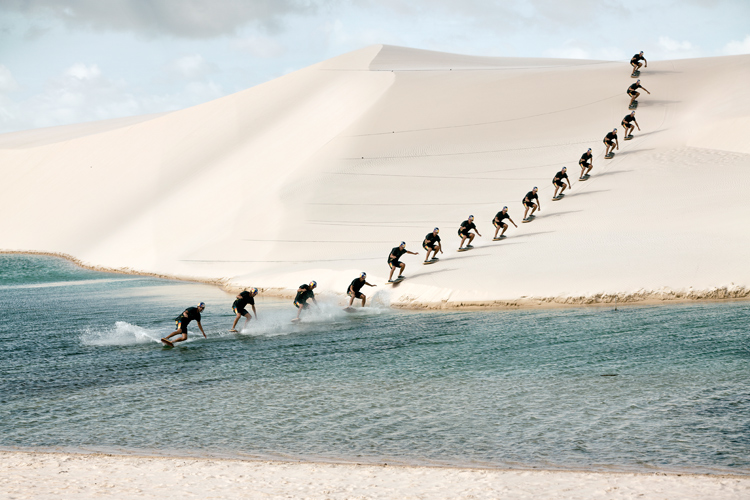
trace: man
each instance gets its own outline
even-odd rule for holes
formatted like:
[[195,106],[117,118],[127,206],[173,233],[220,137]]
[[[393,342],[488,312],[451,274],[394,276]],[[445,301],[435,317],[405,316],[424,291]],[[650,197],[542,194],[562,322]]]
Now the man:
[[242,329],[246,328],[249,322],[252,317],[245,308],[248,304],[251,305],[253,313],[257,320],[257,314],[254,302],[254,298],[258,293],[258,288],[253,288],[249,291],[245,290],[236,296],[236,300],[233,302],[232,309],[236,315],[232,327],[229,331],[237,333],[236,326],[241,316],[247,319]]
[[366,273],[362,272],[359,278],[354,279],[349,286],[346,293],[350,296],[349,307],[352,307],[353,301],[356,298],[362,300],[362,307],[365,307],[366,301],[366,296],[360,292],[361,288],[365,285],[372,287],[377,286],[366,282]]
[[605,157],[611,154],[610,153],[614,154],[614,147],[616,146],[619,151],[619,144],[617,136],[617,130],[616,128],[611,132],[607,133],[603,141],[606,147]]
[[[508,227],[509,226],[502,221],[507,218],[517,229],[517,226],[507,213],[509,207],[504,206],[502,210],[496,214],[493,220],[493,224],[496,228],[493,240],[499,240],[497,239],[507,238],[504,234]],[[498,238],[497,232],[502,228],[502,232]]]
[[[176,330],[166,337],[161,339],[165,344],[169,345],[186,340],[188,336],[188,326],[191,321],[195,320],[205,339],[206,335],[202,327],[201,320],[201,314],[205,308],[205,303],[200,302],[197,307],[190,307],[184,310],[182,314],[175,319],[176,326]],[[181,337],[173,341],[169,339],[177,335],[181,335]]]
[[631,98],[629,106],[633,106],[636,100],[640,94],[637,89],[641,88],[649,94],[651,93],[640,84],[640,78],[636,82],[628,87],[627,93]]
[[[465,248],[465,249],[469,249],[474,248],[471,244],[475,236],[478,235],[481,237],[481,235],[473,222],[475,216],[470,215],[467,220],[463,221],[460,226],[458,230],[458,234],[462,239],[459,248],[460,252],[464,243],[467,239],[469,240]],[[469,232],[473,229],[476,233],[476,235]]]
[[[566,172],[566,167],[563,167],[562,170],[555,174],[552,182],[555,188],[553,199],[558,198],[557,192],[559,188],[561,198],[566,188],[572,189],[569,178]],[[564,181],[565,179],[567,182],[567,187]]]
[[313,303],[318,307],[313,291],[317,285],[316,281],[312,281],[308,284],[299,285],[294,301],[294,305],[299,309],[296,318],[292,321],[299,321],[302,310],[310,308],[308,303],[307,305],[307,300],[312,299]]
[[417,255],[417,252],[412,252],[405,249],[406,242],[402,242],[398,247],[394,247],[389,255],[388,259],[388,263],[390,267],[390,272],[388,282],[392,282],[392,276],[396,268],[400,269],[397,279],[403,278],[403,272],[405,268],[405,264],[399,261],[401,256],[405,253]]
[[[441,240],[438,234],[440,229],[436,227],[432,232],[427,234],[423,242],[423,247],[427,252],[426,256],[425,263],[429,262],[432,260],[438,260],[437,255],[438,251],[443,254],[441,244]],[[430,254],[433,253],[432,259],[430,259]]]
[[[534,186],[533,190],[527,193],[523,200],[523,204],[525,208],[524,216],[523,220],[528,221],[533,215],[537,208],[541,211],[541,205],[538,198],[537,191],[538,193],[538,188]],[[527,219],[527,214],[530,207],[532,209],[531,214],[530,213]],[[535,199],[537,203],[533,203]]]
[[639,61],[644,61],[645,65],[646,68],[647,66],[647,61],[645,57],[643,56],[644,52],[642,50],[639,54],[635,54],[631,59],[630,63],[633,68],[633,74],[634,74],[638,71],[639,71],[642,65]]
[[588,148],[587,152],[584,153],[579,161],[579,165],[581,168],[581,174],[578,180],[584,180],[584,177],[587,177],[593,168],[592,149]]
[[[637,126],[640,132],[640,128],[635,118],[635,111],[632,111],[630,114],[625,116],[620,124],[624,127],[625,131],[624,136],[626,140],[632,138],[632,132]],[[631,123],[635,124],[635,127]]]

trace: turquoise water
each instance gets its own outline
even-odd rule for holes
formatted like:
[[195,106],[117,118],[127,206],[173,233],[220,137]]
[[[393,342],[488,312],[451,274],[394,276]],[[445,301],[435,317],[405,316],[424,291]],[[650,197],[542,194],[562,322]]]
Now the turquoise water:
[[[296,312],[288,301],[262,300],[257,306],[262,319],[243,334],[230,334],[232,296],[204,285],[86,271],[60,259],[34,256],[0,255],[0,296],[3,304],[0,330],[0,447],[190,455],[479,466],[643,471],[662,470],[750,473],[750,304],[743,302],[624,308],[616,312],[602,308],[535,311],[410,312],[375,308],[355,314],[343,313],[333,300],[298,326],[289,322]],[[173,330],[173,317],[202,299],[209,304],[202,319],[209,338],[204,340],[192,323],[190,341],[173,349],[162,348],[157,339]]]

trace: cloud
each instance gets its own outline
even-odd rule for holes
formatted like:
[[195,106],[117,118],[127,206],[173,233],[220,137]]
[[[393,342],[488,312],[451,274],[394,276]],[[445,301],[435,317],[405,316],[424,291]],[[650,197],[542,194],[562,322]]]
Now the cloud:
[[231,42],[231,46],[235,49],[248,53],[256,57],[263,58],[273,58],[283,56],[286,52],[286,48],[278,41],[270,37],[256,35],[252,36],[236,39]]
[[11,72],[8,68],[1,64],[0,65],[0,94],[13,92],[21,89],[18,83],[14,78]]
[[750,35],[748,35],[741,41],[731,41],[725,45],[721,51],[724,54],[729,55],[733,55],[750,54]]
[[64,2],[57,0],[2,0],[2,10],[20,13],[32,19],[50,19],[59,21],[71,28],[84,27],[99,31],[115,31],[130,32],[152,36],[167,35],[185,38],[210,38],[234,33],[240,28],[249,24],[255,24],[269,31],[279,31],[283,16],[290,14],[308,15],[316,12],[322,0],[108,0],[68,0]]
[[666,36],[660,36],[658,43],[660,47],[664,50],[671,52],[684,51],[688,51],[694,49],[693,45],[688,41],[679,42],[670,38]]
[[208,62],[199,53],[194,55],[184,56],[172,61],[167,67],[168,72],[182,79],[191,80],[200,80],[217,70],[216,65]]

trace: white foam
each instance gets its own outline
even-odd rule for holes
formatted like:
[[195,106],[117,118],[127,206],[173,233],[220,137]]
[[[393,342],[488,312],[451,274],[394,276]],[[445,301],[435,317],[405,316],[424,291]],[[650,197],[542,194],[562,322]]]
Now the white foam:
[[151,342],[160,343],[160,340],[163,336],[164,331],[152,330],[147,329],[122,321],[115,322],[114,328],[101,331],[97,330],[88,329],[80,335],[80,339],[83,344],[93,346],[114,346],[118,345],[122,346],[129,345],[145,344]]

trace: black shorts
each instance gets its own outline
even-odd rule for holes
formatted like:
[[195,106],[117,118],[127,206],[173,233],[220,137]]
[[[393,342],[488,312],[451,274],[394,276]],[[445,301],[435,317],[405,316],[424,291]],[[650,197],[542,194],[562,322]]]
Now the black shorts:
[[301,302],[295,301],[294,303],[295,307],[303,309],[305,309],[309,308],[309,304],[308,304],[305,302]]
[[235,314],[239,314],[244,317],[245,316],[249,314],[247,310],[245,308],[241,308],[233,307],[233,312],[234,310]]
[[468,238],[469,236],[469,232],[463,232],[459,229],[457,233],[459,237],[463,238],[466,237]]
[[524,206],[525,206],[529,208],[533,208],[534,204],[533,202],[523,202]]
[[425,250],[430,251],[434,250],[434,247],[429,245],[430,244],[424,244],[423,247]]
[[585,168],[591,165],[585,160],[580,160],[579,163],[580,166],[584,168]]
[[639,93],[636,91],[630,91],[630,89],[627,93],[630,97],[634,97]]
[[389,264],[392,268],[397,268],[401,266],[401,262],[398,260],[393,260],[395,261],[390,261]]
[[507,224],[506,224],[502,222],[499,223],[495,220],[493,220],[493,224],[496,228],[507,227]]
[[563,180],[553,180],[553,184],[556,186],[561,187],[564,185],[562,181]]
[[364,297],[364,295],[360,292],[354,292],[350,290],[347,294],[351,296],[353,294],[355,298],[360,299]]
[[625,128],[629,128],[634,126],[632,125],[627,122],[623,121],[622,123],[621,121],[621,126]]
[[614,145],[614,142],[612,140],[604,139],[603,141],[605,145],[610,146]]
[[188,331],[188,328],[189,320],[188,320],[184,318],[181,319],[179,318],[175,320],[176,328],[176,330],[180,330],[183,334],[187,335]]

